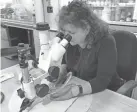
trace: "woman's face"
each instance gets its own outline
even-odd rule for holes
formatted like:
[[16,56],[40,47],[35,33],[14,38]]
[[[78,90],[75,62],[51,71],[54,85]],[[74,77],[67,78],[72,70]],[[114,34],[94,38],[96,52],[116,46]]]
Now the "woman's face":
[[75,25],[70,24],[66,24],[64,25],[62,30],[65,35],[68,34],[72,36],[72,39],[70,43],[72,45],[77,45],[77,44],[81,46],[82,47],[86,46],[85,45],[85,39],[88,33],[87,29],[80,28],[73,26]]

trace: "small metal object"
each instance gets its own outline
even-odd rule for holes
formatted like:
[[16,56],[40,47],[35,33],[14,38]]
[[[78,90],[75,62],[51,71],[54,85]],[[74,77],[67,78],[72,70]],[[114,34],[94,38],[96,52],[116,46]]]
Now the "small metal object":
[[20,43],[19,42],[18,47],[25,47],[25,44],[24,43]]
[[22,89],[18,89],[17,91],[18,95],[20,98],[24,98],[25,96],[25,94],[23,90]]
[[81,96],[83,93],[83,89],[81,85],[78,85],[79,89],[79,95],[77,96]]
[[4,101],[5,96],[3,92],[0,92],[1,96],[0,104],[1,103]]
[[23,110],[24,110],[31,106],[35,99],[35,98],[31,100],[27,98],[25,98],[22,103],[21,108],[20,106],[20,111],[18,112],[23,112]]
[[44,22],[40,22],[36,24],[36,30],[43,31],[51,29],[50,28],[49,24]]
[[47,9],[48,14],[49,13],[53,13],[53,7],[52,6],[48,6]]

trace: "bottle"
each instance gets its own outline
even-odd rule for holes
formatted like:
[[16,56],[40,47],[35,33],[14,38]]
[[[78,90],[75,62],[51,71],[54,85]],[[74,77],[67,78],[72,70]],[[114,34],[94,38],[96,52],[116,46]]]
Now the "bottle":
[[111,16],[110,20],[113,21],[115,21],[115,8],[112,7],[111,10]]
[[126,20],[127,22],[131,22],[132,20],[132,16],[131,12],[128,12],[128,14]]
[[107,22],[108,21],[110,21],[111,12],[110,8],[111,7],[105,6],[103,11],[102,12],[102,19]]
[[92,3],[94,8],[96,5],[96,1],[94,0]]
[[96,6],[100,6],[100,0],[96,0]]
[[123,22],[124,22],[126,18],[125,15],[125,11],[123,11],[121,12],[120,21]]
[[119,21],[120,19],[120,10],[119,6],[117,6],[115,12],[115,21]]
[[100,6],[104,6],[104,0],[101,0],[100,4],[102,5]]

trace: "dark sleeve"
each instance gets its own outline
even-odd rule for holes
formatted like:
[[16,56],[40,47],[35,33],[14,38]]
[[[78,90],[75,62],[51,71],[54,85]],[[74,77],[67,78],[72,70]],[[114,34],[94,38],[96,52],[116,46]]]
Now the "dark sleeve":
[[66,53],[65,53],[62,60],[62,64],[66,64],[66,60],[65,57]]
[[66,49],[66,51],[64,55],[63,56],[62,60],[62,64],[67,64],[67,53],[69,49],[69,44]]
[[112,76],[116,74],[116,68],[117,58],[117,54],[116,45],[114,37],[110,36],[111,37],[105,38],[102,40],[100,48],[98,54],[98,62],[97,71],[97,75],[94,79],[90,80],[90,82],[92,89],[92,93],[94,93],[102,91],[107,88],[110,82],[111,82]]

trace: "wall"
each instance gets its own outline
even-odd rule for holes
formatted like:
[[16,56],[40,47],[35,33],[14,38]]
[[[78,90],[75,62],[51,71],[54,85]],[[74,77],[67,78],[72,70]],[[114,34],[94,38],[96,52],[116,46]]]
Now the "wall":
[[[44,7],[45,17],[45,21],[49,23],[51,29],[53,30],[57,30],[58,29],[57,24],[57,16],[59,9],[59,0],[44,0]],[[53,8],[53,13],[47,13],[47,6],[52,6]],[[50,2],[50,3],[49,4],[49,2]]]
[[[45,14],[45,21],[48,22],[52,30],[58,30],[58,24],[57,26],[58,17],[58,13],[61,7],[68,4],[68,2],[73,1],[71,0],[44,0],[44,6],[45,10],[44,8]],[[47,6],[52,6],[53,8],[53,13],[47,13]],[[50,1],[50,5],[49,3]]]

